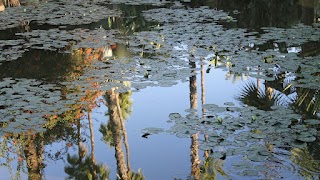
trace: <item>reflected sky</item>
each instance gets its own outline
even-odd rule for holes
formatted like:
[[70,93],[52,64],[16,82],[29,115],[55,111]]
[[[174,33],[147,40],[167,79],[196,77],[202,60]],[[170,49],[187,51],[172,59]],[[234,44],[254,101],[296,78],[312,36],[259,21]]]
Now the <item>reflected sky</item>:
[[[191,138],[179,138],[174,134],[167,132],[149,135],[147,139],[142,137],[142,129],[153,127],[169,130],[173,124],[168,122],[170,113],[178,113],[185,117],[189,112],[185,110],[190,109],[190,90],[188,78],[181,81],[176,85],[169,87],[148,87],[132,92],[131,98],[133,102],[131,115],[125,120],[125,124],[130,150],[130,162],[132,170],[136,172],[141,168],[146,179],[171,179],[175,178],[187,179],[191,172],[190,152]],[[64,54],[39,50],[32,50],[25,53],[23,57],[15,61],[5,62],[1,65],[0,78],[27,78],[41,80],[45,79],[53,83],[57,81],[64,81],[71,72],[72,78],[77,79],[83,70],[81,57],[76,61],[72,61]],[[197,98],[198,107],[197,111],[198,115],[202,114],[202,107],[201,96],[203,95],[206,104],[215,104],[222,107],[227,102],[233,102],[237,107],[244,106],[236,98],[248,79],[258,81],[245,75],[238,76],[228,72],[225,68],[221,69],[213,67],[208,72],[209,64],[204,63],[204,73],[201,77],[201,67],[197,62],[196,79],[198,100]],[[255,19],[249,19],[255,12],[246,10],[245,2],[235,6],[234,1],[225,3],[215,4],[218,9],[223,9],[236,14],[240,12],[238,24],[228,24],[224,26],[230,28],[245,27],[254,29],[269,25],[280,27],[286,27],[304,20],[301,16],[301,7],[297,4],[291,4],[287,10],[293,10],[294,14],[284,19],[268,18],[264,21],[259,21],[266,18],[267,13],[260,13]],[[148,23],[141,17],[140,12],[152,7],[143,6],[107,5],[124,11],[123,17],[108,18],[82,27],[90,29],[101,27],[108,29],[119,29],[123,35],[132,34],[137,31],[149,30],[153,23]],[[110,147],[102,141],[102,134],[99,129],[101,123],[106,124],[109,120],[107,113],[108,109],[104,97],[100,96],[96,101],[97,105],[93,110],[93,126],[95,137],[95,154],[97,162],[105,164],[111,170],[110,179],[116,179],[117,163],[115,159],[115,152],[114,147]],[[45,179],[65,179],[64,168],[67,163],[65,154],[61,160],[44,159],[45,168],[44,173]],[[77,145],[67,147],[63,140],[57,138],[57,142],[45,146],[45,152],[54,152],[64,150],[71,154],[77,154]],[[123,43],[114,46],[114,55],[104,56],[108,58],[124,58],[132,55]],[[88,154],[90,154],[90,135],[87,114],[82,118],[85,143],[88,148]],[[289,47],[285,50],[290,53],[299,53],[304,48],[296,47]],[[9,170],[0,166],[0,174],[5,178],[9,178]],[[258,6],[255,10],[266,12],[266,8],[253,2],[252,6]],[[3,35],[10,31],[4,29],[0,34],[0,39],[8,39]],[[270,50],[280,51],[272,42]],[[175,50],[188,50],[181,42],[181,47]],[[79,26],[68,26],[62,29],[73,29]],[[193,4],[197,1],[192,1],[191,5],[196,7],[204,4]],[[279,17],[283,13],[275,8],[271,10],[278,12]],[[81,52],[94,50],[82,48]],[[285,7],[288,2],[281,3],[281,7]],[[89,53],[80,55],[86,56],[95,55]],[[43,27],[34,24],[32,28]],[[12,162],[12,167],[17,166],[16,162]],[[26,175],[22,174],[22,179],[27,179]],[[20,29],[12,29],[14,33]],[[237,13],[233,9],[240,9]],[[261,85],[266,81],[261,80]],[[204,86],[200,83],[204,80]],[[209,1],[203,3],[208,5]],[[201,153],[199,158],[203,159]],[[16,37],[11,35],[7,37]]]

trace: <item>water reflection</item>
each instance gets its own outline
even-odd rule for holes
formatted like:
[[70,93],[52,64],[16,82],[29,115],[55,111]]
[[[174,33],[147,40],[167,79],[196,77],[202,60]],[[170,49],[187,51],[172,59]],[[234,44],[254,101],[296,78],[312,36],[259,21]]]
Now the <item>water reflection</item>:
[[[82,57],[75,52],[74,54],[66,54],[49,51],[37,50],[31,50],[25,53],[24,53],[22,57],[14,61],[4,62],[1,64],[0,77],[2,79],[7,77],[16,78],[23,78],[43,80],[51,81],[51,82],[68,79],[73,75],[81,73],[80,70],[83,63]],[[83,62],[86,63],[86,61]]]
[[315,0],[300,0],[298,4],[296,0],[284,0],[280,2],[275,0],[262,1],[246,0],[239,1],[229,0],[213,0],[201,1],[191,0],[191,6],[196,7],[207,5],[211,7],[225,10],[232,13],[233,16],[237,17],[238,22],[230,26],[249,28],[254,29],[258,29],[262,27],[289,27],[300,22],[304,23],[307,25],[311,25],[312,23],[319,22],[319,13],[314,13],[320,11],[314,8],[320,3]]
[[[127,117],[128,108],[127,110],[126,107],[129,103],[130,106],[130,101],[123,101],[119,93],[115,92],[115,88],[111,90],[106,92],[105,97],[108,108],[108,112],[109,118],[107,129],[101,132],[103,132],[104,139],[112,139],[112,144],[115,149],[115,156],[117,164],[117,175],[119,179],[127,180],[130,179],[144,179],[144,177],[139,169],[138,173],[131,171],[130,163],[129,150],[128,137],[125,126],[124,117]],[[125,152],[124,154],[122,145],[124,142],[125,148]],[[111,133],[107,133],[110,129]],[[113,137],[105,137],[110,135]],[[128,102],[124,104],[123,102]]]
[[[131,91],[124,93],[119,93],[115,87],[105,91],[99,90],[100,84],[89,75],[82,79],[82,75],[89,69],[92,70],[95,62],[112,63],[111,60],[117,60],[124,57],[128,58],[132,55],[127,49],[125,44],[114,43],[98,48],[80,48],[69,54],[65,54],[48,51],[34,50],[24,53],[23,57],[15,61],[1,63],[0,79],[13,78],[22,78],[33,79],[59,85],[57,89],[50,89],[50,91],[57,91],[61,98],[51,104],[56,105],[63,100],[73,100],[72,103],[66,103],[67,108],[61,111],[44,115],[46,131],[41,133],[34,132],[24,133],[6,133],[2,131],[10,122],[0,123],[1,131],[1,156],[10,170],[11,164],[17,163],[17,179],[25,166],[29,179],[44,179],[45,160],[50,159],[54,161],[65,159],[66,163],[64,169],[68,178],[83,179],[108,179],[111,171],[107,166],[110,161],[106,159],[100,159],[101,155],[96,153],[97,149],[97,133],[94,129],[95,120],[93,116],[93,110],[99,108],[98,98],[104,97],[108,110],[98,122],[103,122],[100,127],[100,131],[103,137],[103,141],[113,149],[117,168],[117,175],[119,179],[144,179],[143,171],[133,172],[130,161],[129,139],[125,124],[132,110]],[[258,79],[245,85],[239,99],[245,104],[267,110],[272,110],[272,106],[283,104],[281,95],[289,96],[295,94],[289,103],[299,112],[306,115],[303,119],[316,118],[316,114],[319,110],[319,89],[312,89],[296,87],[282,75],[278,75],[274,81]],[[236,3],[228,1],[191,1],[192,5],[196,6],[212,2],[215,7],[233,10],[239,8],[239,26],[248,26],[254,28],[269,25],[284,27],[289,26],[300,18],[300,8],[291,1],[283,1],[274,8],[275,2],[247,2],[243,1]],[[224,169],[226,153],[221,151],[222,156],[215,158],[210,150],[199,150],[199,142],[208,141],[209,135],[204,131],[195,131],[190,136],[190,164],[189,173],[191,179],[217,179],[222,176],[228,177]],[[145,6],[132,6],[118,5],[113,8],[121,8],[125,13],[124,17],[119,18],[111,17],[90,26],[96,28],[100,22],[103,28],[108,29],[117,28],[125,35],[131,34],[139,30],[145,30],[152,25],[144,21],[140,15],[141,11],[150,8]],[[196,58],[191,55],[188,60],[191,71],[189,79],[189,102],[190,112],[189,117],[206,116],[205,103],[205,64],[203,59],[201,63],[201,115],[198,115],[198,98]],[[300,173],[307,177],[311,177],[317,173],[318,165],[316,154],[318,148],[314,142],[305,149],[292,148],[292,161],[306,169]],[[302,45],[300,56],[318,55],[318,43],[308,46],[306,44]],[[218,54],[216,54],[207,69],[206,73],[214,73],[213,67],[227,69],[218,60]],[[227,71],[225,76],[228,81],[232,77],[234,82],[240,77],[247,78],[248,76]],[[61,142],[63,148],[56,151],[46,151],[45,147],[57,142]],[[310,18],[317,16],[311,13],[307,8],[302,19],[305,24],[311,23]],[[64,81],[77,82],[81,76],[83,84],[77,83],[72,87],[61,85]],[[279,52],[288,53],[288,48],[285,43],[278,43]],[[276,19],[291,9],[294,14],[290,17]],[[272,41],[270,46],[266,44],[261,46],[261,52],[275,47]],[[0,110],[8,110],[9,114],[13,112],[6,105],[0,104]],[[109,73],[108,78],[102,81],[117,82]],[[302,7],[309,8],[305,1],[301,1]],[[118,82],[124,85],[131,86],[129,82]],[[24,113],[31,114],[34,112],[27,109]],[[214,88],[218,89],[220,85],[215,83]],[[103,152],[107,151],[107,146],[104,146]],[[8,96],[4,92],[1,96]],[[16,96],[22,94],[12,93]],[[313,145],[314,149],[308,150]],[[208,79],[207,83],[213,83]],[[315,162],[308,165],[310,161]],[[75,148],[76,152],[70,149]],[[9,156],[6,152],[12,153]],[[153,174],[154,178],[158,174]],[[199,155],[203,152],[204,156]]]

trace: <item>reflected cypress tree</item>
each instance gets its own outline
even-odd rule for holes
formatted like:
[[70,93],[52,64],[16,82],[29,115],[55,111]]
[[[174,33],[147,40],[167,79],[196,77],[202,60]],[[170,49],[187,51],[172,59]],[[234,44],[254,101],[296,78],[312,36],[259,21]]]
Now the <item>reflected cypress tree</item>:
[[68,179],[74,179],[72,178],[79,179],[87,180],[102,179],[108,179],[110,171],[109,171],[105,165],[96,163],[94,152],[95,148],[94,143],[94,136],[93,131],[92,114],[91,116],[93,106],[89,104],[88,107],[88,117],[90,134],[91,150],[91,155],[86,155],[87,151],[87,148],[82,144],[81,129],[81,122],[79,117],[77,125],[78,143],[78,155],[73,155],[72,157],[69,153],[67,156],[67,162],[70,164],[65,167],[65,172],[69,175]]
[[[71,156],[69,153],[67,157],[67,163],[68,161],[69,165],[65,167],[65,171],[69,176],[67,179],[91,180],[97,179],[106,180],[108,179],[110,173],[106,166],[102,164],[92,164],[92,160],[91,156],[85,156],[86,152],[86,148],[82,146],[79,146],[79,151],[80,156],[75,155]],[[95,171],[95,175],[91,172]]]

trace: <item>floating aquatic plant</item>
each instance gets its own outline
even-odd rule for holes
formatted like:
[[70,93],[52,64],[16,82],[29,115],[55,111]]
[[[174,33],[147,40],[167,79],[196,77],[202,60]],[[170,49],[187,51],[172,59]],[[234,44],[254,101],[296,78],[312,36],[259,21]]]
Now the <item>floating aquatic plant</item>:
[[[227,157],[232,157],[239,156],[244,158],[242,163],[246,163],[250,167],[255,166],[257,162],[262,163],[270,163],[279,157],[276,152],[282,151],[284,147],[303,147],[307,145],[306,143],[315,142],[317,134],[317,129],[309,126],[307,124],[317,124],[316,120],[306,120],[306,125],[294,123],[302,116],[293,113],[293,111],[284,107],[278,106],[271,111],[259,110],[253,107],[243,108],[222,107],[212,104],[203,105],[206,110],[206,115],[202,117],[191,115],[184,117],[177,113],[172,113],[169,115],[170,121],[174,123],[172,127],[168,130],[163,130],[163,132],[167,132],[183,138],[191,137],[192,134],[197,133],[203,134],[207,137],[199,142],[199,148],[205,151],[210,150],[212,151],[211,157],[220,158],[225,152]],[[247,172],[248,168],[238,162],[232,165],[237,167],[239,175],[249,176],[250,174],[256,176],[258,172]],[[222,148],[226,151],[218,150]]]
[[30,5],[24,6],[20,8],[9,8],[5,11],[1,12],[0,21],[0,29],[5,29],[9,28],[18,27],[22,21],[35,22],[39,24],[62,25],[74,25],[89,24],[111,16],[118,16],[121,14],[117,11],[108,9],[108,8],[93,4],[93,3],[74,2],[68,1],[67,2],[61,1],[58,2],[54,1],[48,1],[37,4],[37,6]]

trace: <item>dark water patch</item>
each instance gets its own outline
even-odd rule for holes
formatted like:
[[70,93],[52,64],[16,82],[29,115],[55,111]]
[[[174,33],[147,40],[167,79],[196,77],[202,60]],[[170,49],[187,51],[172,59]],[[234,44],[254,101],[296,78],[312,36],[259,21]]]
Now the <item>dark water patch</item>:
[[289,27],[297,23],[301,22],[302,12],[302,8],[296,0],[286,0],[279,2],[275,0],[273,1],[255,1],[249,0],[237,1],[233,0],[221,1],[193,1],[193,0],[189,3],[191,7],[209,6],[211,8],[215,8],[223,10],[230,13],[230,15],[237,19],[237,23],[227,24],[223,24],[228,28],[245,28],[258,30],[262,27],[270,26],[277,27]]
[[82,65],[81,59],[78,59],[70,54],[65,54],[51,51],[37,50],[31,50],[24,53],[22,57],[15,61],[3,62],[1,66],[0,75],[0,79],[11,77],[12,78],[23,78],[43,80],[49,81],[57,81],[65,79],[69,79],[72,74],[77,72],[76,67]]

